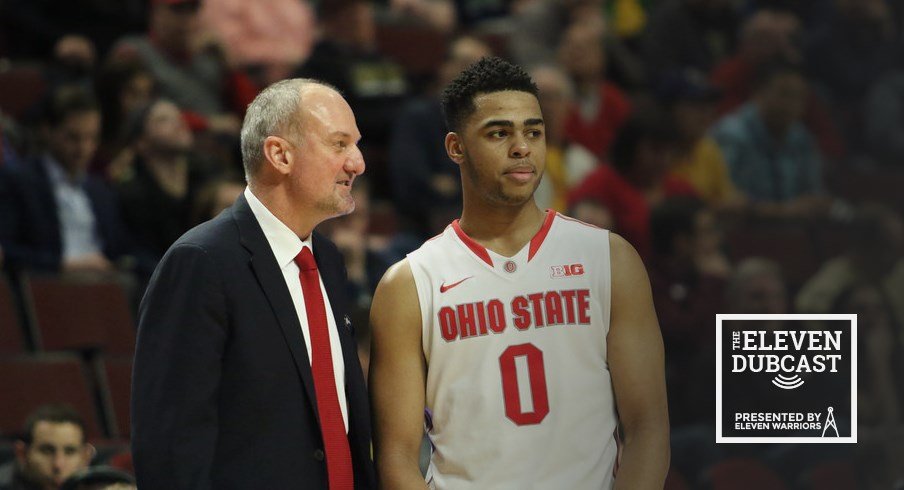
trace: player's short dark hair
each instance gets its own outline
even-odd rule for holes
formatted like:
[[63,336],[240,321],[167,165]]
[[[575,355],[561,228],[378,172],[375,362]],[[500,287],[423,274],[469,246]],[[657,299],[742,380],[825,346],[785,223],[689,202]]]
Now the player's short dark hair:
[[482,58],[460,73],[444,90],[441,98],[443,111],[447,127],[451,131],[458,131],[463,121],[475,111],[474,98],[481,94],[503,91],[517,91],[526,92],[538,97],[538,88],[527,73],[519,66],[494,56]]
[[70,85],[72,86],[63,86],[53,91],[45,101],[43,116],[43,122],[47,124],[51,127],[56,127],[63,123],[69,117],[75,114],[80,114],[88,112],[100,112],[99,105],[92,92],[80,86]]
[[35,426],[40,422],[48,422],[56,424],[69,423],[78,426],[82,433],[82,439],[84,443],[86,435],[86,428],[84,420],[77,410],[67,404],[45,404],[37,408],[27,417],[22,435],[22,440],[27,444],[31,444],[33,440]]

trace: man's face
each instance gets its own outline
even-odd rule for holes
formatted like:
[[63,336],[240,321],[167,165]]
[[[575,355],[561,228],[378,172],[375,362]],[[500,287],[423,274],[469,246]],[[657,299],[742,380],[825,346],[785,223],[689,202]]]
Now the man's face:
[[144,131],[141,140],[141,146],[151,151],[159,153],[183,153],[189,151],[193,143],[193,137],[183,119],[180,111],[173,103],[166,101],[161,101],[154,104],[148,113]]
[[783,314],[788,313],[788,303],[785,286],[781,279],[771,274],[763,273],[750,278],[740,292],[736,309],[738,313],[763,314]]
[[197,29],[200,2],[183,2],[174,5],[158,4],[154,6],[151,17],[152,32],[158,41],[167,49],[177,51],[188,51],[192,35]]
[[31,444],[17,446],[17,460],[27,480],[40,485],[45,489],[57,489],[70,476],[75,472],[88,467],[92,454],[91,447],[85,443],[83,431],[75,424],[66,422],[60,423],[45,421],[41,421],[34,425]]
[[605,53],[603,49],[602,34],[594,27],[581,24],[576,24],[566,31],[559,46],[558,55],[561,65],[578,81],[594,80],[602,76],[605,69]]
[[768,125],[783,131],[802,119],[806,107],[807,95],[807,87],[805,79],[799,74],[791,72],[774,75],[759,91],[757,97],[762,115]]
[[352,183],[355,177],[365,171],[365,162],[357,144],[361,137],[352,110],[344,99],[334,91],[318,85],[305,90],[302,96],[302,111],[299,137],[293,139],[298,143],[289,151],[293,160],[291,184],[296,201],[301,206],[314,209],[328,217],[350,214],[355,208],[355,202],[351,194]]
[[463,177],[463,190],[466,196],[472,195],[486,202],[501,205],[520,205],[531,199],[539,183],[545,168],[546,146],[542,114],[537,98],[530,93],[517,91],[501,91],[478,95],[474,98],[475,112],[463,122],[461,130],[457,137],[461,147],[461,155],[457,157],[450,153],[450,157],[461,166]]
[[51,153],[68,172],[75,174],[86,172],[95,154],[99,141],[101,119],[98,111],[88,111],[79,113],[70,114],[57,126],[49,129],[48,140]]

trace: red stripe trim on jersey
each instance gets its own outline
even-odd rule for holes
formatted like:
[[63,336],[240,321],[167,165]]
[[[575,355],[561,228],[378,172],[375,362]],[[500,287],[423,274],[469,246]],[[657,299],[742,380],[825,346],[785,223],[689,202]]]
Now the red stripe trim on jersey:
[[589,227],[600,230],[604,230],[604,229],[598,226],[584,222],[580,220],[570,217],[564,215],[558,212],[558,216],[565,220],[573,222]]
[[557,213],[551,210],[547,210],[544,222],[540,229],[531,240],[529,250],[528,263],[537,252],[544,241],[551,227]]
[[481,245],[472,239],[461,229],[458,218],[451,223],[454,230],[463,243],[479,258],[489,265],[490,267],[494,267],[493,262],[486,248]]

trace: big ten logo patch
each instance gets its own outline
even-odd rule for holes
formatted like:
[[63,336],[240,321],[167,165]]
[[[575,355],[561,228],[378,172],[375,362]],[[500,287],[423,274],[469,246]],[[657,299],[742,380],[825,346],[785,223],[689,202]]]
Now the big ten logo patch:
[[801,442],[820,443],[856,442],[856,381],[857,371],[856,332],[856,315],[717,315],[716,350],[716,438],[719,443]]
[[566,277],[579,276],[584,274],[584,268],[583,264],[578,263],[576,264],[565,265],[555,266],[551,266],[551,278],[557,278]]

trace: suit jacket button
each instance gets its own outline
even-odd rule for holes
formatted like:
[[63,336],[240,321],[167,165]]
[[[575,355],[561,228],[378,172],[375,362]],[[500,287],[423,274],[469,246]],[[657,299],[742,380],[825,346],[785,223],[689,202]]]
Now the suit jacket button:
[[318,449],[313,452],[313,457],[318,461],[323,461],[324,459],[324,454],[323,450],[319,449]]

